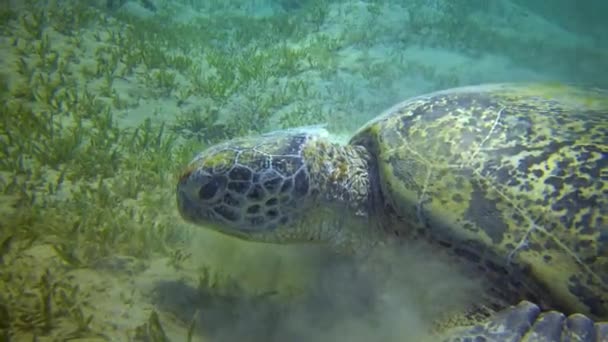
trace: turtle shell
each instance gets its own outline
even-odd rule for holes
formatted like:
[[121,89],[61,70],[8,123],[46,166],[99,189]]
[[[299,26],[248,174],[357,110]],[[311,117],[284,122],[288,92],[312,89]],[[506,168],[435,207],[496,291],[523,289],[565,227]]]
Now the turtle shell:
[[381,196],[384,202],[384,214],[392,213],[399,218],[395,233],[412,231],[428,237],[453,250],[454,254],[474,264],[480,272],[504,273],[511,285],[520,283],[513,274],[519,274],[535,287],[535,296],[566,312],[578,312],[608,320],[608,91],[553,84],[496,84],[452,89],[417,97],[396,105],[360,129],[350,142],[366,146],[375,158]]

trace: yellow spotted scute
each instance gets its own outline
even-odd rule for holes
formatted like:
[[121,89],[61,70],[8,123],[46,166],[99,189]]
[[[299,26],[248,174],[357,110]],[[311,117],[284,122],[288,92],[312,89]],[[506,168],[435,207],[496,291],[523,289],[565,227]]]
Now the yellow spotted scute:
[[522,288],[522,297],[532,296],[546,304],[569,313],[581,312],[597,318],[608,319],[608,95],[605,91],[561,85],[500,85],[463,88],[416,98],[397,105],[364,128],[353,138],[352,143],[365,145],[375,154],[382,193],[387,206],[401,218],[403,224],[395,230],[416,231],[448,246],[483,272],[499,269],[510,272],[509,280]]

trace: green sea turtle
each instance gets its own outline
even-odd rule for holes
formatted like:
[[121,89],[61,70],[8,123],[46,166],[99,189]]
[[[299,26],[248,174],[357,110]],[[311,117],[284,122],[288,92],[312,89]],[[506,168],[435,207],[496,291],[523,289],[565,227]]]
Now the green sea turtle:
[[182,218],[243,239],[276,243],[323,241],[346,253],[360,254],[405,239],[423,239],[458,260],[464,272],[489,280],[483,295],[495,309],[494,313],[469,325],[452,327],[443,332],[445,340],[462,341],[560,340],[569,336],[584,340],[608,340],[608,316],[608,91],[553,84],[492,84],[446,90],[413,98],[394,106],[361,128],[347,145],[332,142],[318,129],[297,129],[275,132],[256,137],[239,138],[213,146],[201,153],[187,167],[177,184],[177,202]]

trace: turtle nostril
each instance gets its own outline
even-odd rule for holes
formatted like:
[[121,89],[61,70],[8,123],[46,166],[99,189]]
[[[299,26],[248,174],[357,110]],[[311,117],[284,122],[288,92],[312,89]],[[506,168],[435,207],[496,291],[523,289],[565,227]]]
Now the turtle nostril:
[[222,187],[223,188],[226,184],[226,179],[222,177],[214,177],[205,184],[200,188],[199,193],[199,198],[203,200],[210,200],[215,197]]

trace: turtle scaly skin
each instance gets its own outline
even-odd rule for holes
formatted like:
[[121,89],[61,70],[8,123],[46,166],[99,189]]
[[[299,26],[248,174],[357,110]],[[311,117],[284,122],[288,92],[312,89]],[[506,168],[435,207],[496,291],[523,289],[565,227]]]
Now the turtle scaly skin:
[[[318,130],[287,130],[258,137],[240,138],[215,146],[201,153],[187,168],[177,186],[178,209],[186,220],[246,239],[279,243],[310,241],[324,241],[345,252],[358,254],[406,239],[422,238],[460,262],[464,273],[489,280],[482,301],[499,312],[488,320],[446,331],[449,341],[476,337],[497,340],[511,336],[513,340],[562,334],[590,334],[599,340],[608,339],[605,324],[591,321],[608,319],[608,93],[602,90],[545,84],[494,84],[452,89],[413,98],[394,106],[359,130],[347,146],[332,143]],[[540,310],[559,310],[570,317],[551,311],[539,315]]]

